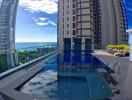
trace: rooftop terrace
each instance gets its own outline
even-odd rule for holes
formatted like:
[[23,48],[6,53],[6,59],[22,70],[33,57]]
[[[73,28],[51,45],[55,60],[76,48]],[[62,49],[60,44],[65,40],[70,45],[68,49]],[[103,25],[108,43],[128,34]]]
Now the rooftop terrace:
[[[95,56],[87,56],[90,54],[81,53],[81,56],[82,55],[80,59],[79,53],[71,53],[70,56],[66,54],[68,54],[69,53],[64,53],[60,55],[60,51],[56,51],[52,52],[49,54],[38,58],[18,67],[17,69],[12,69],[9,71],[1,74],[0,81],[0,99],[3,100],[45,100],[43,99],[50,100],[58,100],[54,94],[54,96],[47,97],[47,91],[50,91],[50,93],[61,93],[60,99],[61,98],[63,98],[67,96],[68,100],[73,100],[70,98],[76,98],[74,94],[75,93],[79,93],[83,100],[93,100],[93,96],[97,100],[108,99],[117,100],[121,100],[122,97],[125,100],[129,98],[132,98],[130,93],[132,92],[131,83],[132,82],[131,78],[132,68],[131,70],[132,63],[130,63],[127,57],[119,58],[121,57],[116,57],[112,55],[101,50],[102,51],[95,51],[95,52],[91,54]],[[102,74],[104,72],[113,77],[118,84],[117,84],[113,87]],[[54,84],[59,84],[60,88],[58,87],[59,91],[56,90],[56,92],[51,91],[53,87],[49,87],[54,85],[57,86]],[[81,88],[79,90],[73,91],[74,89],[72,88],[78,89],[77,87],[81,85],[82,84]],[[52,75],[51,73],[47,74],[46,73],[52,71],[57,73]],[[45,86],[44,86],[46,81],[47,83],[47,77],[48,79],[49,85]],[[117,93],[116,95],[117,90],[119,90],[119,94]],[[40,92],[45,91],[45,94],[44,94]],[[52,79],[56,80],[57,81],[52,81]],[[58,81],[56,79],[62,80],[57,82]],[[58,62],[60,66],[59,68],[58,66]],[[30,92],[27,92],[29,88]],[[70,85],[63,84],[66,83]],[[89,65],[93,65],[94,66],[89,66]],[[31,92],[31,90],[33,91],[35,92]],[[70,82],[69,80],[70,77]],[[85,92],[88,91],[90,92]],[[87,93],[89,94],[84,94]],[[87,99],[86,98],[87,95]]]

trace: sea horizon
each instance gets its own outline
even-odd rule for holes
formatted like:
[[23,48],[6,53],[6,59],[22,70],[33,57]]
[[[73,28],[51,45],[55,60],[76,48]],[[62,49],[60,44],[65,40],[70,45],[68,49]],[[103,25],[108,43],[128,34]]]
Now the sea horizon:
[[57,47],[57,42],[16,42],[15,44],[15,48],[18,49],[28,48],[33,47],[42,46],[46,46]]

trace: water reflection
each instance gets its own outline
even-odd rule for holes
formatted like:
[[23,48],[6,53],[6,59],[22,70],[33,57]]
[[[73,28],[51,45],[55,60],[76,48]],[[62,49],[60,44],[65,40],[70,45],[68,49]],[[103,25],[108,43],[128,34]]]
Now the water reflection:
[[66,70],[69,71],[75,71],[73,72],[79,71],[77,72],[81,71],[79,72],[84,71],[94,71],[100,68],[102,68],[106,70],[108,72],[113,72],[110,68],[100,61],[90,53],[89,53],[85,51],[63,51],[62,53],[58,54],[57,61],[58,59],[58,63],[60,66],[58,70],[60,71],[58,72],[66,72]]
[[[53,100],[92,100],[100,98],[101,100],[104,99],[110,98],[112,95],[112,94],[109,88],[105,82],[101,75],[96,72],[99,67],[91,66],[94,65],[102,65],[101,63],[90,54],[86,54],[85,52],[76,52],[78,51],[72,52],[67,51],[65,52],[60,53],[56,56],[55,56],[44,62],[44,70],[33,78],[20,89],[21,92],[41,97],[47,98]],[[90,89],[91,91],[88,90]],[[96,80],[96,84],[95,82]]]

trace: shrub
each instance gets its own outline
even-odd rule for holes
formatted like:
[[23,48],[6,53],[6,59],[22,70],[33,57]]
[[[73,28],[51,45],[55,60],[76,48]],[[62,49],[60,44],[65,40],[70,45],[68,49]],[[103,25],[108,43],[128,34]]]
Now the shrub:
[[130,46],[126,45],[109,45],[105,47],[108,49],[117,49],[121,50],[121,49],[127,52],[130,52]]
[[130,46],[125,46],[124,49],[126,52],[130,52]]

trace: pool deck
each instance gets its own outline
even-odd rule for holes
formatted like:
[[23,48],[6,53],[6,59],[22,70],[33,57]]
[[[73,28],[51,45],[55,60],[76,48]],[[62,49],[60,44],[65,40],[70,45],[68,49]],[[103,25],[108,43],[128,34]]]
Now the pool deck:
[[[114,96],[112,100],[132,100],[132,94],[131,96],[132,90],[132,85],[131,87],[132,80],[131,75],[132,77],[132,64],[129,60],[128,57],[117,57],[101,50],[97,50],[99,51],[94,51],[96,52],[92,54],[104,63],[107,64],[109,63],[109,66],[112,70],[114,66],[116,63],[115,72],[116,73],[112,74],[112,75],[119,84],[118,87],[121,93],[121,95]],[[33,96],[19,92],[20,91],[14,90],[19,86],[20,86],[26,82],[30,79],[40,71],[43,69],[43,65],[42,67],[43,62],[41,62],[36,65],[32,67],[29,67],[29,69],[25,68],[26,69],[22,69],[0,80],[0,100],[44,100],[44,98],[40,98],[35,96]],[[47,98],[45,98],[45,100],[50,100]]]
[[[48,98],[44,98],[38,97],[31,95],[25,94],[18,91],[17,92],[17,88],[22,87],[20,86],[24,84],[28,81],[43,69],[43,62],[40,62],[34,66],[32,65],[22,69],[18,71],[13,73],[10,75],[6,76],[6,77],[1,79],[0,82],[0,100],[42,100],[46,99],[44,100],[49,100]],[[45,60],[47,60],[51,57],[55,55],[50,56],[48,59]]]
[[115,73],[111,74],[114,79],[118,82],[118,86],[117,87],[120,91],[121,94],[119,95],[114,96],[112,100],[132,100],[132,94],[131,96],[132,90],[132,85],[131,87],[132,81],[132,62],[129,61],[129,57],[118,57],[106,52],[101,50],[96,50],[98,51],[94,51],[96,52],[92,54],[105,64],[109,66],[112,69],[114,69]]
[[15,88],[16,88],[21,85],[24,84],[25,81],[27,81],[42,69],[41,63],[40,63],[35,66],[27,70],[24,69],[17,72],[1,80],[0,81],[0,91],[1,95],[5,98],[8,97],[8,100],[43,100],[40,98],[36,98],[36,97],[21,93],[15,90]]

